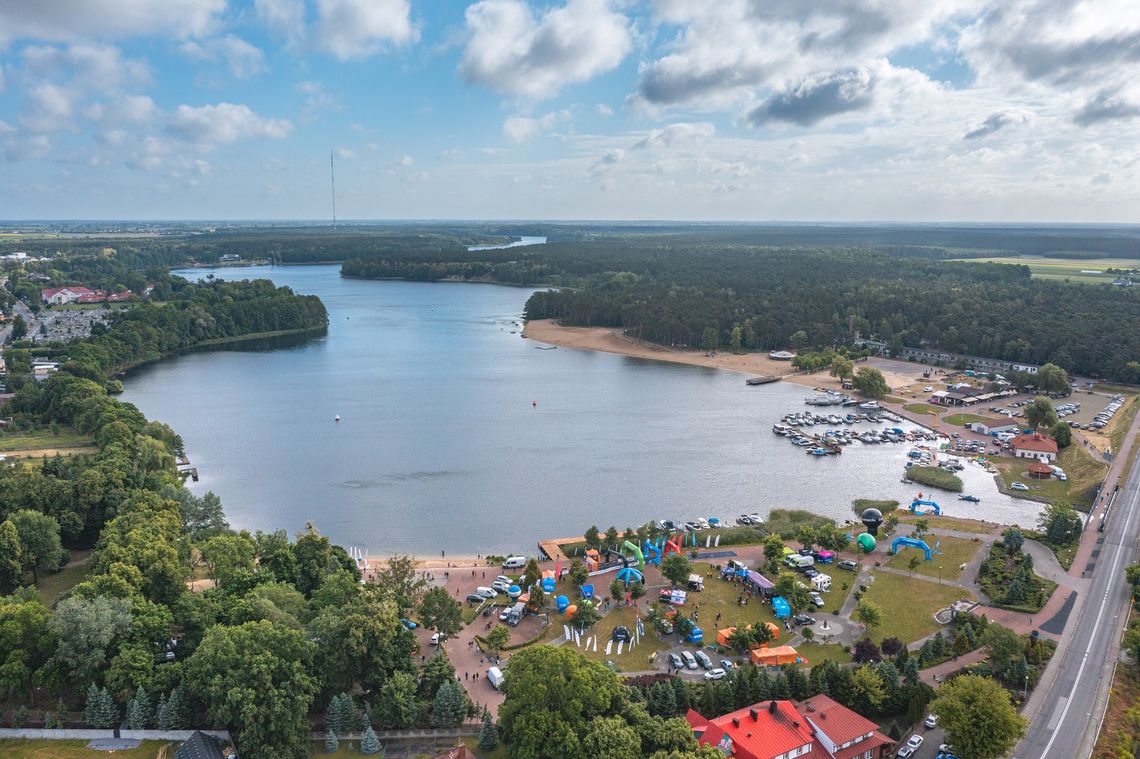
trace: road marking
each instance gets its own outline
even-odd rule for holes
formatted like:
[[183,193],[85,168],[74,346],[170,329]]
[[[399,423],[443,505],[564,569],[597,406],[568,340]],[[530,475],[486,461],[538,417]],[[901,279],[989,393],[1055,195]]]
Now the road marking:
[[[1112,584],[1112,577],[1109,582],[1097,613],[1090,639],[1083,656],[1073,686],[1073,693],[1081,680],[1088,659],[1090,651],[1099,629]],[[1132,522],[1137,510],[1135,498],[1129,510],[1127,519],[1121,533],[1122,538],[1130,532]],[[1113,560],[1110,566],[1115,573],[1125,541],[1122,539],[1116,550]],[[1042,753],[1042,759],[1047,756],[1059,732],[1054,730]],[[1063,722],[1072,701],[1066,701],[1058,722]]]
[[1047,729],[1054,730],[1059,722],[1062,715],[1062,711],[1070,699],[1066,696],[1060,698],[1047,725]]

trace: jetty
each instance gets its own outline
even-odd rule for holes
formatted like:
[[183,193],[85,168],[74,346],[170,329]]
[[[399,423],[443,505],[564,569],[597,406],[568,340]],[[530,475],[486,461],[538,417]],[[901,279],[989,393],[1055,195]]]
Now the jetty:
[[781,381],[781,376],[761,375],[763,376],[751,377],[746,380],[746,385],[753,386],[763,385]]

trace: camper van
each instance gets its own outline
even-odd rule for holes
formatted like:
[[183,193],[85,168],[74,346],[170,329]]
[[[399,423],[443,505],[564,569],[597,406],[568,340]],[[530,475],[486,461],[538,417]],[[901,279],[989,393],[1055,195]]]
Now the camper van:
[[831,576],[824,574],[819,574],[811,579],[811,584],[812,590],[819,592],[826,592],[830,590],[832,581]]
[[746,572],[748,569],[747,565],[739,561],[734,559],[730,559],[727,564],[728,568],[734,572]]
[[502,565],[503,569],[521,569],[525,567],[527,561],[525,556],[514,556],[506,559]]
[[813,556],[807,556],[796,554],[788,556],[786,562],[788,566],[797,569],[801,569],[813,566],[815,562]]
[[688,590],[693,591],[703,591],[703,584],[704,578],[698,574],[690,574],[687,581]]
[[513,605],[507,612],[506,623],[512,626],[516,626],[525,615],[527,604],[520,602]]
[[487,679],[496,690],[502,690],[505,680],[502,672],[498,667],[492,666],[486,670]]

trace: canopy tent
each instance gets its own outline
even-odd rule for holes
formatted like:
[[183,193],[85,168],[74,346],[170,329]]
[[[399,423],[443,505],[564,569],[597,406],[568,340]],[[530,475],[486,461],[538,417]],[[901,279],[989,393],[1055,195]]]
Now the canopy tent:
[[808,660],[800,656],[794,647],[787,646],[780,646],[769,648],[765,647],[754,649],[750,652],[750,659],[758,666],[779,666],[787,664],[808,664]]
[[788,619],[791,615],[791,609],[787,600],[780,596],[772,598],[772,605],[774,614],[777,619]]
[[758,572],[754,571],[748,571],[746,578],[747,582],[756,588],[760,592],[766,595],[771,595],[774,590],[774,584],[767,578]]

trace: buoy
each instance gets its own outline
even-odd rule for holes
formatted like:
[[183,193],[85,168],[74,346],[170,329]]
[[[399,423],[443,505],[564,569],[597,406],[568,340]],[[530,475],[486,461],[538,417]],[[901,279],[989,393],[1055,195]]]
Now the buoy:
[[336,422],[338,422],[342,419],[341,418],[338,413],[334,418],[335,423]]

